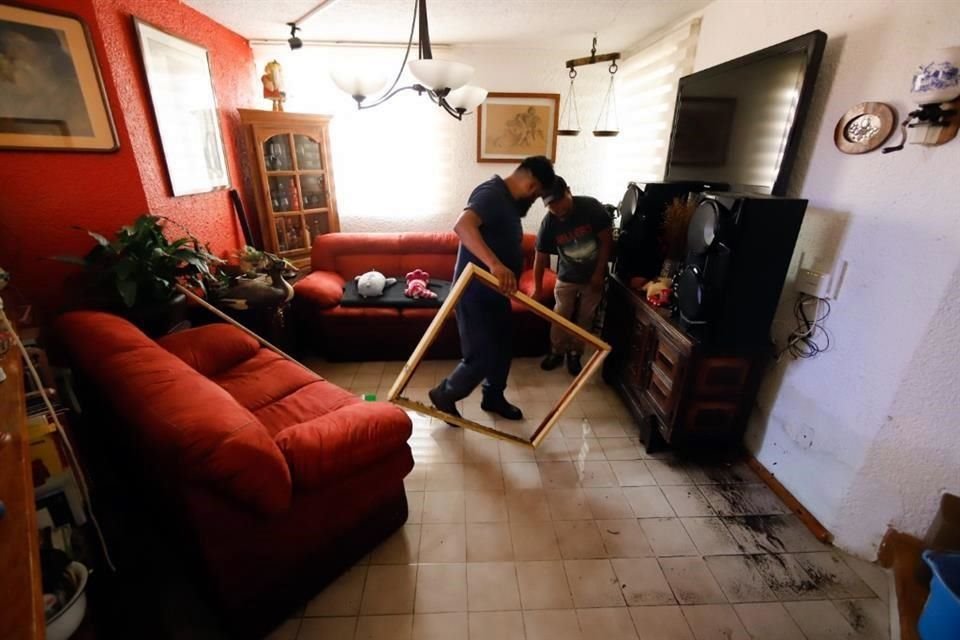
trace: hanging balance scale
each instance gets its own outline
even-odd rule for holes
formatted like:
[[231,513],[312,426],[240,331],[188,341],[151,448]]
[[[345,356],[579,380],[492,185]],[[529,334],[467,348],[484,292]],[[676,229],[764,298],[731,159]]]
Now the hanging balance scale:
[[610,81],[593,132],[594,137],[613,137],[619,135],[619,125],[616,105],[615,86],[615,75],[618,70],[617,60],[621,58],[620,52],[597,54],[597,37],[594,35],[590,56],[566,61],[566,66],[569,70],[570,83],[565,102],[562,106],[557,134],[563,136],[575,136],[581,133],[575,88],[575,80],[577,76],[577,67],[606,62],[611,62],[609,67]]

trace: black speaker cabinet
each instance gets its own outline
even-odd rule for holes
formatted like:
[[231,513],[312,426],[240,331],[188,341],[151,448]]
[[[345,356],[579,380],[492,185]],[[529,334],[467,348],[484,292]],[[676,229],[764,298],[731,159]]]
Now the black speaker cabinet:
[[620,226],[617,247],[617,260],[614,269],[618,276],[626,280],[634,276],[641,276],[650,279],[656,278],[659,274],[663,258],[660,240],[660,234],[666,208],[676,198],[684,198],[689,194],[712,190],[721,191],[727,189],[726,185],[689,181],[670,182],[629,183],[619,206]]
[[807,205],[806,200],[764,196],[706,193],[691,218],[688,230],[688,253],[685,265],[676,281],[676,299],[681,322],[686,330],[705,343],[722,347],[753,348],[769,343],[769,332]]

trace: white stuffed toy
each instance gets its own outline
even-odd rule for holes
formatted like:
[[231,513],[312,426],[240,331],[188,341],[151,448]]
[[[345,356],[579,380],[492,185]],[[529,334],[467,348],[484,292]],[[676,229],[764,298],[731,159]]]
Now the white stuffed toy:
[[395,277],[387,278],[381,273],[377,271],[371,271],[355,277],[358,292],[360,296],[366,298],[382,296],[386,287],[393,285],[398,281]]

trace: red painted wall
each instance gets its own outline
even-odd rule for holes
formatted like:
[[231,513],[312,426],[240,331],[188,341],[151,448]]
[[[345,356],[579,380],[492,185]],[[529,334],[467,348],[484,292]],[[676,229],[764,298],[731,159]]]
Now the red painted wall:
[[[184,225],[219,253],[241,246],[243,241],[227,191],[172,198],[132,19],[133,15],[208,49],[232,185],[247,195],[240,160],[242,138],[236,108],[254,105],[254,73],[252,52],[243,38],[176,0],[32,0],[32,5],[75,14],[83,19],[90,31],[118,135],[120,150],[114,153],[0,151],[0,265],[13,273],[16,296],[36,306],[41,315],[57,310],[63,280],[70,268],[46,259],[50,255],[81,254],[91,246],[85,235],[70,228],[75,225],[109,233],[146,211],[166,215]],[[252,200],[246,200],[248,211],[252,211]]]

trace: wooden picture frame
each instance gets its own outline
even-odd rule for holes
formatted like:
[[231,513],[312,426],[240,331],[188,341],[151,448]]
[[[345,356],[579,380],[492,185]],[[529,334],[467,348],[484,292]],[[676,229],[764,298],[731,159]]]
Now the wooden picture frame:
[[516,163],[527,157],[542,155],[556,162],[557,135],[559,119],[559,93],[489,93],[485,102],[480,105],[477,112],[477,162]]
[[18,150],[112,152],[119,148],[115,127],[89,30],[78,16],[37,8],[0,3],[0,57],[7,61],[6,73],[0,75],[0,149]]
[[863,102],[852,107],[842,116],[835,127],[834,136],[835,146],[842,152],[848,154],[860,154],[869,152],[883,145],[893,132],[896,122],[896,115],[892,107],[884,103],[876,102]]
[[519,291],[509,296],[528,308],[538,316],[569,331],[596,349],[586,364],[528,440],[516,435],[478,424],[465,418],[452,416],[425,404],[406,398],[402,394],[427,351],[452,313],[457,303],[472,281],[476,281],[499,292],[499,280],[487,271],[470,263],[456,281],[447,297],[389,391],[388,400],[396,405],[487,435],[536,448],[544,440],[575,396],[598,370],[611,350],[609,344]]
[[173,196],[191,195],[229,189],[231,185],[210,65],[209,55],[206,49],[134,17],[133,21],[138,38],[147,82]]

